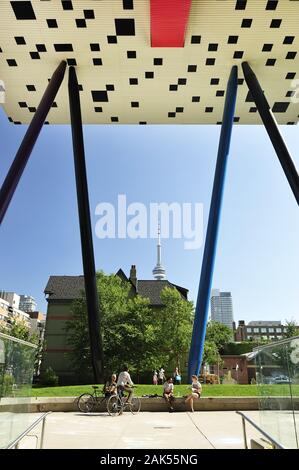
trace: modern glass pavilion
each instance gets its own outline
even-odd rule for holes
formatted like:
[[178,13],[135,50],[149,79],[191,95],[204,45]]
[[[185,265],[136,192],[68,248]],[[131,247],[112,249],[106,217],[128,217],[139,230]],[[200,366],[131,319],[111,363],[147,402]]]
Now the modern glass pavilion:
[[[9,120],[14,124],[29,123],[26,134],[0,192],[0,220],[2,221],[43,124],[70,123],[72,127],[78,204],[91,345],[95,378],[99,381],[103,370],[97,296],[84,151],[82,124],[171,124],[217,124],[222,125],[198,296],[189,364],[189,374],[199,372],[202,356],[226,165],[233,123],[240,124],[264,124],[297,202],[299,202],[299,176],[276,124],[297,124],[299,112],[295,81],[299,63],[298,46],[299,0],[72,0],[68,1],[52,0],[13,1],[3,0],[0,7],[0,75],[5,91],[4,108]],[[69,70],[68,94],[65,85],[61,86],[67,66]]]

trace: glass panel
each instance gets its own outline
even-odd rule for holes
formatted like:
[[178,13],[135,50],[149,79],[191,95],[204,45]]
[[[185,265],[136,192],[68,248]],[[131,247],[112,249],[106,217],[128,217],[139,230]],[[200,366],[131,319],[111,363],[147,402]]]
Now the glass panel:
[[293,404],[294,414],[294,423],[296,435],[297,442],[297,446],[299,449],[299,338],[293,338],[288,344],[288,348],[287,353],[288,351],[289,365],[289,373],[291,381],[291,391]]
[[36,346],[9,336],[0,333],[0,448],[5,448],[29,426],[30,420],[29,408],[32,382],[36,350]]
[[260,347],[256,349],[256,364],[260,414],[260,419],[261,427],[272,437],[285,447],[290,448],[298,448],[298,441],[297,437],[298,429],[298,398],[299,378],[298,363],[294,364],[294,359],[299,360],[299,354],[296,357],[296,350],[298,354],[299,352],[299,339],[294,339],[278,341],[273,344]]

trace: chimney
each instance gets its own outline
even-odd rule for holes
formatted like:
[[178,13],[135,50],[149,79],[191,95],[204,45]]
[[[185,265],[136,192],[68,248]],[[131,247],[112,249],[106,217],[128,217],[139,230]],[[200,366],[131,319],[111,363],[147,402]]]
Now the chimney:
[[130,273],[130,277],[129,278],[132,283],[133,283],[136,288],[137,288],[137,276],[136,265],[131,265]]

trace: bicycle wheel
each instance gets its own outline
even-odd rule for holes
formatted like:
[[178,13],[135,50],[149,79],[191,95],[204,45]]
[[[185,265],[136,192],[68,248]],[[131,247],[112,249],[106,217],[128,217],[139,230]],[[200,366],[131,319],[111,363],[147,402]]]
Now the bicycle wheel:
[[141,405],[141,401],[139,397],[133,397],[131,401],[130,408],[130,410],[132,414],[136,414],[140,411]]
[[109,399],[107,403],[107,410],[110,416],[115,416],[119,415],[122,411],[122,403],[120,398],[116,395],[112,395]]
[[95,401],[93,395],[86,393],[84,394],[83,394],[79,397],[77,405],[79,410],[82,412],[86,413],[91,412],[95,404]]

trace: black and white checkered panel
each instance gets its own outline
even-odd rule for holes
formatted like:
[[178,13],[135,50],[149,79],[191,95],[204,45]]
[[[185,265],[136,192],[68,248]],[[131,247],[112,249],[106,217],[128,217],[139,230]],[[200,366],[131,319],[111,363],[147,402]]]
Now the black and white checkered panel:
[[[136,124],[203,123],[220,124],[222,117],[225,92],[228,77],[233,64],[239,64],[239,86],[235,122],[241,124],[255,124],[261,122],[242,75],[241,62],[247,60],[256,72],[279,124],[294,124],[298,122],[299,109],[296,79],[299,79],[299,0],[193,0],[189,19],[184,48],[150,48],[150,0],[42,0],[18,1],[0,0],[0,79],[4,84],[6,91],[4,109],[10,121],[16,123],[26,123],[30,121],[53,72],[62,59],[66,59],[69,65],[77,66],[84,123],[131,123]],[[65,81],[48,116],[48,123],[69,123],[67,87]]]

